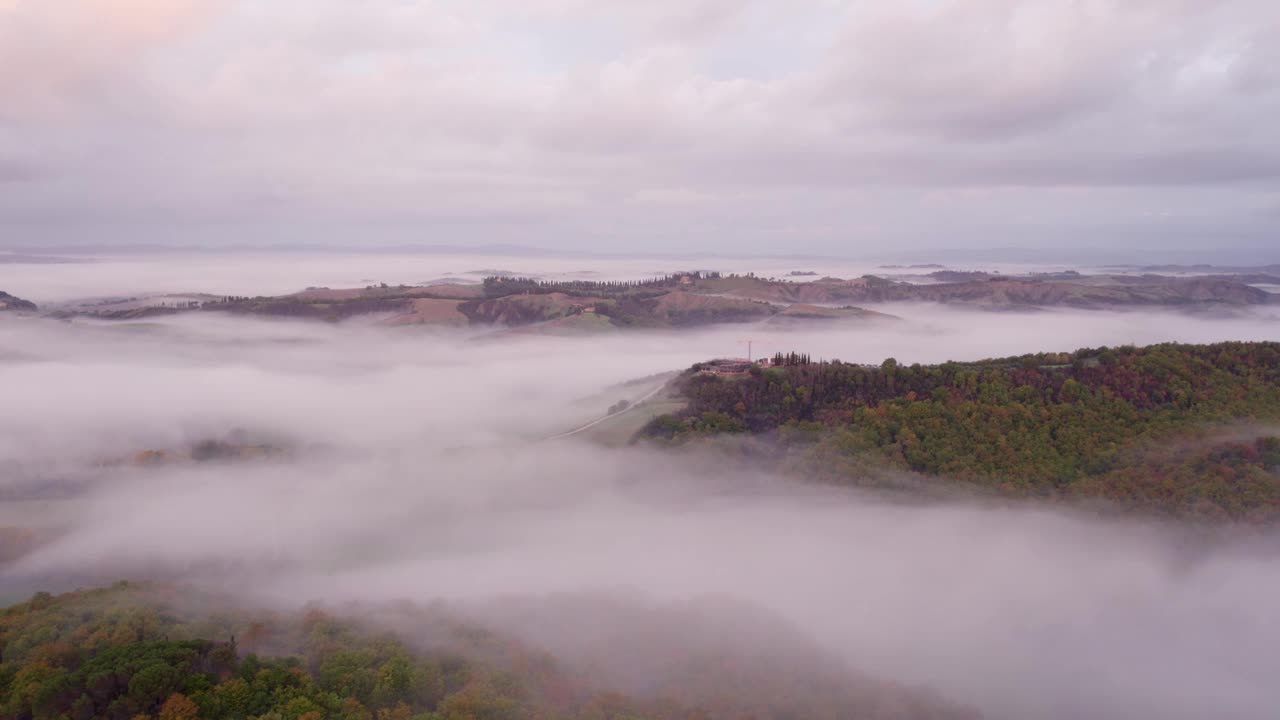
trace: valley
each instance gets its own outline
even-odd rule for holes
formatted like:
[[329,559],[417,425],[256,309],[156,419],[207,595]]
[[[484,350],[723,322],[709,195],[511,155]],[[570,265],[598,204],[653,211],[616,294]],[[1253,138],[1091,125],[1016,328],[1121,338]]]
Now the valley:
[[[0,715],[37,720],[56,712],[131,719],[140,709],[231,718],[240,714],[399,717],[666,718],[760,716],[927,718],[1021,717],[1040,702],[976,691],[998,676],[1055,694],[1060,668],[1039,650],[1046,636],[1080,661],[1120,673],[1119,660],[1094,651],[1102,636],[1136,654],[1173,623],[1202,635],[1198,605],[1211,577],[1257,578],[1279,518],[1276,304],[1251,283],[1270,276],[1152,277],[1033,270],[1005,275],[940,267],[883,269],[886,275],[840,280],[816,264],[812,276],[702,271],[631,277],[615,270],[529,275],[451,273],[447,282],[316,286],[271,296],[137,290],[83,301],[24,291],[0,317],[0,379],[13,412],[0,417],[0,596],[13,607],[0,613]],[[1109,617],[1080,638],[1060,627],[1061,602]],[[1124,686],[1126,702],[1169,714],[1172,701],[1136,678]],[[1005,638],[990,666],[957,676],[953,658],[982,653],[993,635]],[[1170,654],[1154,662],[1169,673],[1208,673],[1208,659]],[[144,693],[132,658],[169,669]],[[1003,613],[1018,613],[1034,633],[1003,636]],[[1060,599],[1046,604],[1035,584],[1010,592],[1025,577],[1042,577]],[[124,679],[110,688],[89,681],[97,662]],[[941,609],[922,600],[942,591],[972,598]],[[1062,698],[1073,709],[1106,713],[1109,702]],[[956,568],[990,567],[991,581],[975,584]],[[1078,578],[1064,586],[1045,567],[1072,565]],[[1155,597],[1171,607],[1166,617],[1146,614]]]

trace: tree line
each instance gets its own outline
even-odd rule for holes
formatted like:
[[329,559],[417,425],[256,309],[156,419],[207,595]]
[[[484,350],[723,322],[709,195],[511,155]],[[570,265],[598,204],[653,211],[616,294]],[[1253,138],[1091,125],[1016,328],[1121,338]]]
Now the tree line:
[[562,292],[568,294],[586,294],[604,296],[612,296],[631,293],[640,290],[667,289],[678,287],[684,282],[694,282],[722,277],[718,271],[691,271],[664,275],[659,277],[640,280],[599,281],[577,280],[541,280],[532,277],[510,276],[488,276],[483,279],[484,294],[491,297],[528,292],[535,293]]

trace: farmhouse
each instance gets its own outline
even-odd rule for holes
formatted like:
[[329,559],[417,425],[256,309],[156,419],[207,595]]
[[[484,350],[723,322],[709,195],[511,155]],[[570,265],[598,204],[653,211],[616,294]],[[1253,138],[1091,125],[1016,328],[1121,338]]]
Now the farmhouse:
[[739,375],[748,373],[754,365],[750,360],[742,358],[722,358],[700,363],[697,367],[698,374],[717,375]]

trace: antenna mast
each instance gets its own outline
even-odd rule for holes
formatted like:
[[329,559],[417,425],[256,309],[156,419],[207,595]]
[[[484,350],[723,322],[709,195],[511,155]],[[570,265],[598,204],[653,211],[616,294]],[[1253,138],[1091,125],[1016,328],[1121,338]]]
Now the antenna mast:
[[[755,338],[748,338],[739,340],[739,344],[746,344],[748,349],[748,361],[754,361],[753,352],[753,345],[756,340]],[[767,341],[767,339],[760,339],[763,341]]]

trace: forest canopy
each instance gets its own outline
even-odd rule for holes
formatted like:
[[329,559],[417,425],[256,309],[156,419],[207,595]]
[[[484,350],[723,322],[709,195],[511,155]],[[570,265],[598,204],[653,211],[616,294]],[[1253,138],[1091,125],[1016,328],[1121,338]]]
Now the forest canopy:
[[1009,494],[1098,498],[1172,514],[1255,520],[1275,518],[1280,511],[1280,441],[1266,432],[1266,424],[1280,420],[1280,344],[1230,342],[1208,345],[1163,344],[1154,346],[1082,349],[1073,353],[1044,353],[966,363],[904,365],[891,358],[876,366],[814,361],[802,354],[782,354],[742,375],[724,376],[693,369],[676,382],[688,405],[683,411],[651,420],[642,434],[659,442],[684,443],[706,436],[742,433],[774,439],[778,450],[818,479],[855,483],[889,469],[962,480]]
[[[193,590],[163,584],[123,584],[53,596],[44,592],[0,612],[0,717],[9,720],[395,720],[689,720],[802,717],[829,720],[851,717],[890,720],[972,720],[976,715],[927,693],[851,673],[843,664],[820,654],[801,662],[789,640],[771,648],[763,666],[745,654],[726,656],[720,643],[711,642],[708,656],[695,645],[670,649],[661,664],[679,684],[656,682],[644,693],[618,691],[599,677],[500,632],[494,632],[439,606],[359,607],[340,615],[316,608],[282,612],[242,607],[235,598],[213,598]],[[629,663],[642,648],[615,641],[616,662]],[[652,635],[641,642],[652,651]]]

